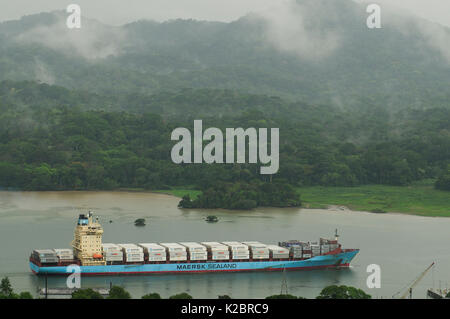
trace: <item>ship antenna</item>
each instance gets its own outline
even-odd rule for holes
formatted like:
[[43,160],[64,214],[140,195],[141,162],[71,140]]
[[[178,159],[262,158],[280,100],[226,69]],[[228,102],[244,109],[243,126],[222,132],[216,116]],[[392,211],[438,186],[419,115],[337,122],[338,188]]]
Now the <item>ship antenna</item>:
[[338,229],[335,229],[335,240],[337,241],[340,236],[338,234]]

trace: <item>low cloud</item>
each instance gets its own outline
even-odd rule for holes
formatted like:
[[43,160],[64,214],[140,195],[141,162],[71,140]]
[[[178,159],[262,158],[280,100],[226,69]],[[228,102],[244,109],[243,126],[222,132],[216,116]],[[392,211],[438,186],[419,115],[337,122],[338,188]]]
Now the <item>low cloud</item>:
[[423,49],[430,48],[436,50],[450,65],[450,28],[414,15],[411,11],[391,5],[385,2],[382,2],[381,9],[383,25],[389,27],[393,27],[408,37],[415,37],[419,36],[423,42]]
[[341,36],[338,28],[323,22],[328,21],[333,17],[334,13],[328,2],[320,0],[287,0],[264,11],[257,12],[266,21],[266,36],[268,41],[279,50],[294,54],[301,58],[311,60],[320,60],[329,56],[337,50],[341,44]]
[[34,70],[35,76],[35,80],[51,85],[55,84],[55,78],[52,72],[48,69],[47,65],[38,59],[35,59],[34,64],[35,65]]
[[86,59],[92,60],[105,58],[109,56],[119,55],[121,50],[121,44],[126,36],[125,31],[119,28],[110,26],[106,26],[92,20],[82,19],[82,24],[80,29],[69,29],[66,25],[66,15],[59,14],[54,24],[48,25],[41,25],[18,35],[15,40],[20,43],[35,43],[43,45],[49,48],[63,52],[69,55],[81,56]]
[[417,28],[422,34],[425,39],[426,43],[432,48],[438,51],[446,60],[450,65],[450,29],[445,28],[440,25],[426,21],[421,21],[416,24]]

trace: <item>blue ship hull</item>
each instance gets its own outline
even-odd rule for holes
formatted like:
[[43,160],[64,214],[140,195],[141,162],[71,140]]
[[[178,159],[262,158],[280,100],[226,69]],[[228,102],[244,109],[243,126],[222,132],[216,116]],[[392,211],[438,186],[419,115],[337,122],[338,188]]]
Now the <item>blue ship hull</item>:
[[[184,263],[146,264],[130,264],[112,265],[90,266],[80,266],[81,275],[128,275],[151,274],[195,273],[208,272],[219,272],[232,271],[236,272],[255,271],[279,271],[284,269],[289,270],[302,270],[326,268],[341,267],[348,267],[353,258],[359,253],[359,249],[345,251],[337,254],[323,255],[304,260],[274,261],[224,262]],[[38,266],[30,260],[30,267],[33,272],[38,275],[48,274],[49,275],[67,275],[75,271],[67,266]]]

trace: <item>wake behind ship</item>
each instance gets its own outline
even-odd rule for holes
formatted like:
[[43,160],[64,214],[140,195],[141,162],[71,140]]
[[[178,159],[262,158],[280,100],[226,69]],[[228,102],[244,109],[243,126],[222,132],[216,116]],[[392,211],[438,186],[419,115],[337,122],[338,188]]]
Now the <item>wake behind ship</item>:
[[119,244],[102,243],[103,228],[96,217],[95,222],[91,211],[86,215],[80,215],[76,226],[71,249],[38,249],[33,251],[29,260],[32,272],[39,275],[45,274],[52,275],[67,275],[74,272],[74,265],[78,266],[82,275],[114,275],[218,272],[232,271],[236,272],[257,271],[301,270],[327,268],[349,267],[350,263],[360,250],[356,249],[343,249],[338,242],[338,236],[331,240],[321,238],[319,242],[303,242],[296,240],[281,242],[276,245],[268,245],[255,241],[200,242]]

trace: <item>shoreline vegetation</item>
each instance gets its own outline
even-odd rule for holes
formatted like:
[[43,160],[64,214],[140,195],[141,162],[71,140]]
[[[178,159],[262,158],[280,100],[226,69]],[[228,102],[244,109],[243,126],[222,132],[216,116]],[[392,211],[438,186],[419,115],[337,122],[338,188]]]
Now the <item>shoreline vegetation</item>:
[[[343,206],[353,211],[364,211],[374,213],[396,213],[432,217],[450,217],[450,196],[449,192],[434,189],[432,180],[426,180],[407,186],[368,185],[351,187],[324,187],[320,186],[306,187],[297,187],[296,191],[300,194],[302,203],[301,208],[316,209],[328,209],[331,205],[339,206]],[[173,188],[175,189],[153,191],[153,192],[166,194],[181,198],[187,194],[192,200],[197,198],[202,192],[198,190],[186,188]]]

